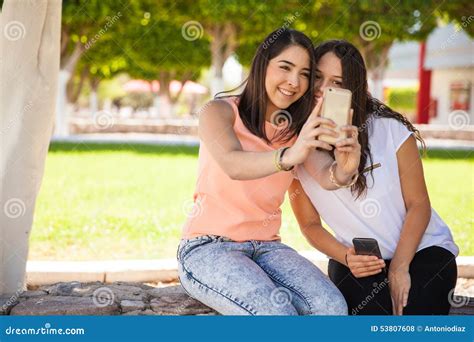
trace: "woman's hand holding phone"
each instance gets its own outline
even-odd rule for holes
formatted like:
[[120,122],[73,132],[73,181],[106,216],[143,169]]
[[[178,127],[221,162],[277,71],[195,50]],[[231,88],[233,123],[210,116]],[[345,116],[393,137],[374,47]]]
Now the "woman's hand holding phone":
[[284,165],[297,165],[303,163],[311,152],[316,148],[319,148],[331,151],[334,148],[329,143],[322,141],[317,138],[321,135],[329,135],[337,138],[339,135],[334,129],[336,125],[333,120],[321,117],[320,112],[323,101],[319,101],[309,116],[295,142],[285,153],[282,161]]
[[348,89],[326,87],[324,90],[323,96],[317,105],[322,107],[321,114],[322,117],[330,119],[338,125],[334,129],[341,134],[336,137],[322,134],[318,139],[335,146],[334,154],[337,163],[337,167],[335,171],[335,178],[341,183],[347,183],[358,171],[360,161],[361,147],[358,141],[358,128],[352,125],[353,109],[351,110],[352,94]]
[[[339,128],[346,133],[348,137],[335,143],[335,149],[334,154],[337,165],[335,173],[336,179],[341,180],[349,179],[358,172],[361,154],[361,146],[358,140],[358,127],[351,125],[346,125]],[[350,118],[349,122],[352,122],[353,111],[351,108],[350,113]]]
[[357,255],[354,248],[349,248],[346,255],[347,265],[352,273],[356,278],[360,278],[369,276],[377,274],[381,272],[385,266],[384,260],[372,255]]

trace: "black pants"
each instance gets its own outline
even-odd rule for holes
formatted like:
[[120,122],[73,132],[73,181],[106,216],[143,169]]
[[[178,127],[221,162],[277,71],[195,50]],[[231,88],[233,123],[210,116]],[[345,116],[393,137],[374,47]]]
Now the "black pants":
[[[411,288],[409,292],[408,302],[403,311],[403,315],[447,315],[450,309],[449,296],[451,290],[455,287],[457,278],[457,267],[455,257],[452,253],[445,249],[437,246],[432,246],[419,251],[415,255],[408,269],[411,277]],[[350,315],[392,315],[392,305],[389,286],[387,278],[388,274],[383,271],[378,274],[361,278],[355,278],[347,266],[331,259],[328,266],[328,275],[345,297]],[[391,260],[385,260],[388,272]]]

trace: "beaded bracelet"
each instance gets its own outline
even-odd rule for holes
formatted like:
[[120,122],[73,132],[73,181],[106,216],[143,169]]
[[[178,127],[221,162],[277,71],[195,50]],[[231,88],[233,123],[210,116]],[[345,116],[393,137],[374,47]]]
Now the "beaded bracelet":
[[346,185],[343,185],[339,184],[335,178],[334,173],[335,165],[336,167],[337,163],[335,160],[330,167],[329,169],[330,175],[330,181],[339,188],[348,188],[354,185],[356,182],[358,178],[358,173],[355,174],[352,179],[350,183]]

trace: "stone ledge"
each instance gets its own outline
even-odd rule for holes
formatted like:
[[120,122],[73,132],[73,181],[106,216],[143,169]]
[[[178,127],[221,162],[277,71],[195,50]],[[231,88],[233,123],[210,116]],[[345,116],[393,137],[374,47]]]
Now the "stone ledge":
[[[106,284],[99,282],[86,283],[70,282],[43,286],[33,291],[26,291],[17,296],[0,296],[0,315],[21,315],[25,316],[32,315],[36,316],[45,315],[186,315],[218,315],[217,312],[194,299],[188,296],[180,285],[160,287],[155,287],[139,283],[130,283],[118,282],[111,284]],[[474,298],[455,296],[453,300],[457,307],[451,309],[450,315],[474,315]]]
[[118,282],[111,284],[106,284],[99,282],[86,283],[70,282],[43,286],[33,291],[26,291],[17,296],[0,296],[0,315],[218,315],[215,311],[187,295],[181,286],[155,287],[139,283],[128,283]]

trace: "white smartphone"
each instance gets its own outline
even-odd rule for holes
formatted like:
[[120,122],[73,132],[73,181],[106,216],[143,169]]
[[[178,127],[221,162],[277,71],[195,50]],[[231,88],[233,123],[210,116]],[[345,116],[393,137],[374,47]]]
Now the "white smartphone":
[[[350,90],[338,88],[331,88],[329,87],[324,89],[323,101],[321,115],[323,117],[331,119],[337,124],[337,127],[333,129],[339,133],[339,137],[335,137],[326,135],[320,135],[318,139],[333,145],[339,141],[345,139],[347,136],[346,132],[340,130],[341,126],[350,124],[349,122],[352,94]],[[327,125],[323,125],[323,127],[327,127]]]

